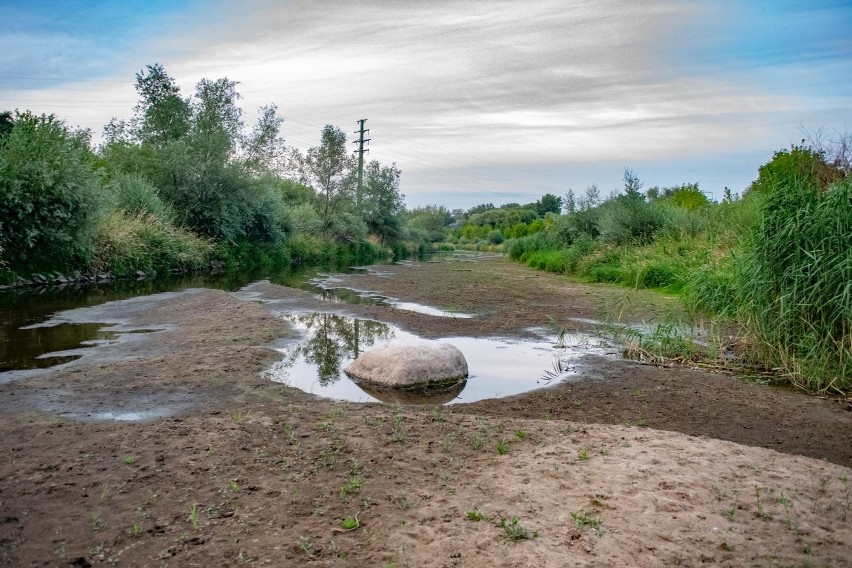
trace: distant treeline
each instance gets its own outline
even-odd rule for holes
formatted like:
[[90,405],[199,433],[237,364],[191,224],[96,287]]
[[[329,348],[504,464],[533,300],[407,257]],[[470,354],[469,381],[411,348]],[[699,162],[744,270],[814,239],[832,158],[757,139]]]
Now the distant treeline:
[[362,190],[357,192],[357,167],[342,130],[327,124],[316,146],[303,153],[285,146],[280,134],[283,122],[274,105],[262,107],[254,124],[247,126],[238,105],[237,83],[228,79],[200,80],[193,95],[185,97],[163,67],[155,63],[135,76],[139,101],[130,121],[112,120],[105,128],[104,142],[93,149],[90,131],[71,129],[57,117],[16,111],[0,113],[0,279],[8,281],[16,275],[39,271],[79,269],[128,273],[138,270],[195,269],[207,266],[212,259],[227,263],[285,266],[320,263],[347,255],[385,255],[393,248],[415,249],[430,245],[426,231],[407,227],[398,168],[375,161],[364,164]]

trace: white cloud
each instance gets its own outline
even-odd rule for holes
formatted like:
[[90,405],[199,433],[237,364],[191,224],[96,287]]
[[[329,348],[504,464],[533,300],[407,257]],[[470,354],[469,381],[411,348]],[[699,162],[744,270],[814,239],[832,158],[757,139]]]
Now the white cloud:
[[[165,33],[139,44],[122,73],[127,89],[105,82],[92,101],[132,99],[133,72],[147,63],[162,62],[188,94],[199,79],[226,76],[239,82],[248,122],[261,104],[276,103],[285,119],[284,134],[290,144],[304,148],[318,142],[320,128],[328,122],[353,132],[356,119],[367,117],[373,140],[370,157],[402,166],[404,190],[410,195],[421,191],[486,190],[505,191],[507,198],[523,192],[531,167],[546,168],[554,174],[528,190],[531,195],[562,184],[553,176],[571,171],[593,172],[624,165],[673,163],[672,171],[689,172],[715,180],[720,172],[678,167],[684,160],[713,162],[716,156],[753,156],[795,141],[798,124],[850,112],[850,104],[843,96],[809,91],[805,86],[824,83],[826,70],[843,71],[849,64],[831,61],[802,66],[786,54],[784,65],[729,65],[731,36],[750,24],[729,21],[752,13],[736,1],[717,5],[674,0],[634,3],[618,1],[367,1],[359,3],[261,0],[241,4],[224,1],[200,4],[198,13],[164,24]],[[739,167],[729,185],[747,184]],[[500,175],[488,176],[482,169],[500,166]],[[100,112],[100,125],[114,113]],[[811,25],[819,14],[809,13]]]

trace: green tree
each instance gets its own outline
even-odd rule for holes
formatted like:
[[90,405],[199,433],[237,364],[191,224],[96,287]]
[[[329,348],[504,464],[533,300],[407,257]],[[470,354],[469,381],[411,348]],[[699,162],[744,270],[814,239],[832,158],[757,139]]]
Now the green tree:
[[409,227],[420,230],[425,232],[428,240],[432,242],[437,242],[442,240],[445,235],[445,228],[454,221],[451,214],[444,206],[432,205],[418,207],[408,212],[407,216]]
[[11,132],[14,125],[14,119],[13,114],[9,111],[3,111],[0,115],[0,139],[4,138]]
[[402,229],[402,221],[401,217],[404,210],[403,196],[400,192],[400,170],[394,165],[382,167],[378,161],[371,161],[365,169],[364,196],[361,213],[371,234],[378,236],[383,243],[396,241],[401,237]]
[[550,212],[559,214],[561,212],[562,204],[562,200],[561,198],[551,194],[545,194],[535,204],[535,209],[539,217],[544,217],[546,213]]
[[279,171],[283,169],[283,161],[285,157],[284,140],[279,137],[284,119],[278,116],[276,104],[260,107],[258,119],[250,134],[245,139],[243,143],[243,151],[246,165],[250,170],[260,172]]
[[159,62],[136,74],[135,87],[140,98],[134,119],[137,139],[157,144],[180,138],[189,131],[191,112],[189,100],[181,98],[180,89]]
[[326,226],[331,227],[333,215],[351,195],[353,189],[352,170],[354,162],[346,147],[346,135],[342,130],[331,125],[326,125],[322,132],[320,145],[309,149],[305,161],[307,177],[310,183],[318,193],[321,202],[320,213]]
[[5,248],[5,257],[11,268],[29,270],[58,267],[66,267],[85,262],[91,251],[93,220],[97,212],[98,177],[93,171],[94,157],[90,149],[88,131],[72,131],[53,115],[37,115],[16,112],[12,127],[0,141],[0,247]]

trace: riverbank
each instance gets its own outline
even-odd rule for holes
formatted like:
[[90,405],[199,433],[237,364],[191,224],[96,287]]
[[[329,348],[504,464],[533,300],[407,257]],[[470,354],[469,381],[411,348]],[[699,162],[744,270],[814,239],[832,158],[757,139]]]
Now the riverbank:
[[[128,300],[75,312],[74,317],[150,330],[54,370],[0,385],[0,425],[6,433],[0,443],[0,493],[5,517],[0,527],[0,558],[8,565],[52,564],[141,566],[240,563],[375,566],[563,565],[794,564],[848,565],[852,415],[841,404],[734,378],[680,367],[663,368],[589,355],[577,376],[550,388],[508,398],[435,408],[329,402],[262,378],[260,373],[281,355],[270,347],[293,332],[273,311],[328,311],[391,323],[423,337],[518,335],[554,320],[591,331],[604,306],[623,300],[625,290],[577,284],[491,256],[473,262],[408,263],[341,277],[343,284],[445,309],[474,314],[473,319],[441,318],[381,305],[333,304],[302,291],[261,282],[250,289],[275,304],[251,302],[221,291],[193,290]],[[630,292],[636,317],[648,318],[671,308],[664,296]]]

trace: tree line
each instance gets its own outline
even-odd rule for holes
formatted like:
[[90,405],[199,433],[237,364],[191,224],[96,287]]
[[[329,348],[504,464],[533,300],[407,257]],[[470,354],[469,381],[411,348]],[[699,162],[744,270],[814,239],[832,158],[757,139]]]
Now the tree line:
[[7,279],[14,273],[75,269],[110,270],[123,273],[139,270],[192,269],[204,266],[212,260],[272,263],[281,266],[322,262],[344,254],[383,255],[392,247],[416,248],[427,242],[423,231],[407,229],[399,168],[374,161],[364,164],[361,198],[356,204],[357,168],[341,128],[326,124],[317,145],[304,152],[286,147],[280,133],[284,122],[275,105],[262,106],[253,124],[246,124],[239,102],[238,83],[225,78],[199,81],[193,94],[186,97],[162,65],[153,64],[136,74],[135,86],[139,99],[130,120],[112,120],[105,126],[103,142],[93,148],[91,132],[71,128],[55,116],[16,111],[0,113],[0,262]]

